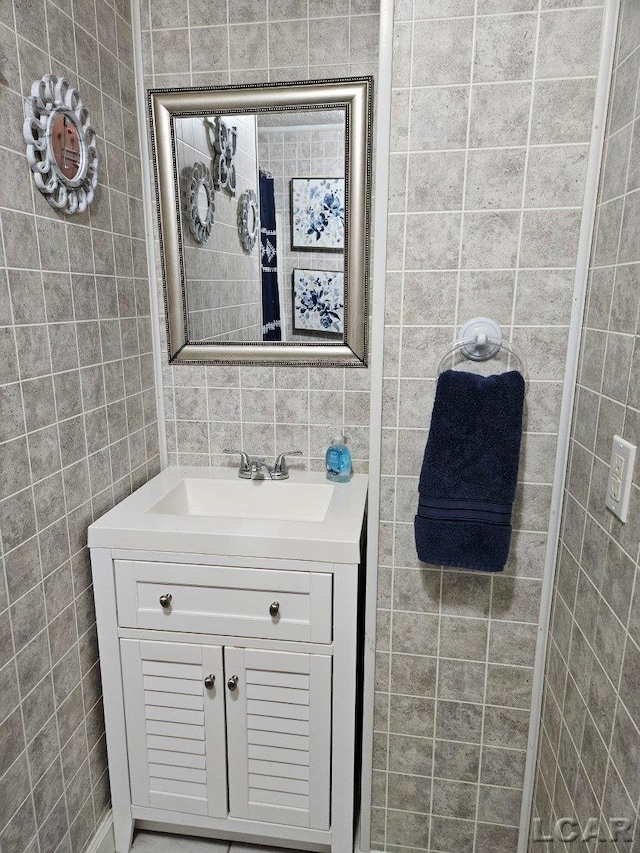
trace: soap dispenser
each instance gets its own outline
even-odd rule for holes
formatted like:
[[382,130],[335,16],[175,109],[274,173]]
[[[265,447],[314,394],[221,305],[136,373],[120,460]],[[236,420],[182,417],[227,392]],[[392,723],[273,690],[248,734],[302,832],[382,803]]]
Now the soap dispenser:
[[344,435],[338,435],[332,439],[332,443],[327,449],[325,458],[326,468],[326,478],[333,482],[348,482],[351,477],[351,457]]

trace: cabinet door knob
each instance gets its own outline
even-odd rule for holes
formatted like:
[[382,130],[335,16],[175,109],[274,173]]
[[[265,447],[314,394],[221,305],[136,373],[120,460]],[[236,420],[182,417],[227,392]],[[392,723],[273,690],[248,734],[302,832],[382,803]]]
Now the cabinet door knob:
[[277,601],[275,601],[271,603],[269,610],[271,617],[275,617],[279,615],[280,603]]
[[229,690],[233,692],[237,689],[238,681],[238,676],[234,675],[229,678],[227,683],[228,687]]
[[204,678],[204,685],[207,690],[213,690],[215,683],[215,675],[210,674]]
[[160,596],[159,601],[162,608],[167,609],[171,606],[172,597],[172,593],[167,593]]

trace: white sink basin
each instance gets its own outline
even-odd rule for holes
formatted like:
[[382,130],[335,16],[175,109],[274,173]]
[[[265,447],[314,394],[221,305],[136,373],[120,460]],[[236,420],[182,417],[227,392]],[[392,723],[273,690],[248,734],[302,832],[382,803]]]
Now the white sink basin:
[[290,478],[284,481],[241,480],[235,468],[186,466],[167,468],[96,521],[89,528],[88,543],[91,548],[102,548],[201,555],[218,555],[230,566],[229,559],[329,560],[334,563],[358,564],[361,556],[361,534],[367,495],[367,475],[355,474],[349,482],[340,484],[328,483],[323,472],[290,471]]
[[291,482],[293,481],[206,479],[184,478],[159,501],[149,508],[148,512],[184,516],[204,516],[282,521],[324,522],[335,487],[330,484]]

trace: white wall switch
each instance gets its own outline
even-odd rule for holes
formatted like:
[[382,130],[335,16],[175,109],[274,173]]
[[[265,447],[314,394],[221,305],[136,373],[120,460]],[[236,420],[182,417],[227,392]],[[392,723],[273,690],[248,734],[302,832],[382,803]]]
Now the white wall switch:
[[626,524],[635,461],[636,447],[615,434],[613,443],[607,488],[606,505],[622,522]]

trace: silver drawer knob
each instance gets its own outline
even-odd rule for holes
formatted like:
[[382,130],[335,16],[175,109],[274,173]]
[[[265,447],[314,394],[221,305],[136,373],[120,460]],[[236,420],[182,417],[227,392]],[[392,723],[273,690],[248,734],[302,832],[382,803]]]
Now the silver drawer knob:
[[227,683],[228,687],[228,689],[232,692],[236,690],[237,689],[238,681],[238,676],[234,675],[229,678]]
[[172,594],[170,593],[160,595],[159,602],[162,608],[166,609],[170,608],[172,599]]
[[279,611],[280,605],[278,601],[275,601],[271,603],[269,610],[271,616],[275,618],[275,617],[279,615]]
[[207,690],[213,690],[215,683],[215,675],[209,674],[204,680],[204,685]]

